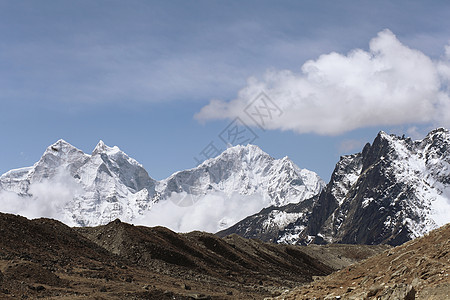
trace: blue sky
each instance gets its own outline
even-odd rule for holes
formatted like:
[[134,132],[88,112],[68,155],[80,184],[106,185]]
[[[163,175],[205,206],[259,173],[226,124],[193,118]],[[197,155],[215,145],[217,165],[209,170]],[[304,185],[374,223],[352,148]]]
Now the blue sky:
[[[0,172],[31,165],[39,159],[46,147],[61,137],[89,154],[101,138],[107,145],[116,145],[143,164],[153,178],[162,179],[178,170],[195,167],[194,159],[238,114],[240,108],[254,98],[250,92],[263,87],[272,100],[283,108],[284,114],[264,131],[249,124],[259,137],[254,143],[276,158],[288,156],[301,167],[314,170],[327,181],[340,155],[359,151],[365,142],[371,142],[379,130],[419,137],[432,127],[449,125],[445,108],[450,108],[448,104],[448,58],[445,48],[450,42],[450,3],[446,1],[127,1],[0,1],[0,123],[2,130],[0,153]],[[375,89],[373,94],[389,102],[380,101],[374,110],[371,105],[377,101],[364,95],[371,89],[370,76],[362,84],[354,82],[354,71],[369,74],[380,65],[392,63],[387,57],[399,58],[388,78],[393,87]],[[314,87],[318,103],[340,114],[341,103],[356,102],[348,107],[353,115],[328,119],[330,111],[314,113],[314,109],[298,103],[289,105],[292,101],[285,95],[298,93],[298,86]],[[328,91],[312,77],[324,74],[325,78],[353,78],[347,90],[336,89],[340,82],[331,81],[334,88]],[[409,86],[402,82],[402,75],[415,73],[419,74],[408,78]],[[361,107],[376,111],[373,121]],[[402,90],[412,90],[418,98],[407,102],[411,95]],[[306,114],[301,121],[295,119],[299,109]],[[384,86],[383,78],[373,86]],[[351,54],[360,48],[360,56]],[[352,100],[345,99],[345,95],[352,95]],[[404,66],[408,61],[415,66]],[[400,91],[397,98],[391,95]]]

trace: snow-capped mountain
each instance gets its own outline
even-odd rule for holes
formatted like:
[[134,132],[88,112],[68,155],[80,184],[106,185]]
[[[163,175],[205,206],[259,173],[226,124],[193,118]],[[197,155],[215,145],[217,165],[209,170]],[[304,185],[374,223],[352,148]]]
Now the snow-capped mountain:
[[101,140],[90,155],[86,154],[63,140],[60,140],[48,147],[39,161],[32,167],[9,171],[0,177],[0,189],[9,192],[13,192],[32,201],[35,195],[36,185],[49,190],[59,186],[60,190],[68,193],[70,198],[65,201],[60,208],[61,219],[69,223],[85,226],[91,226],[106,223],[119,216],[125,219],[130,220],[143,211],[149,209],[152,204],[151,200],[155,193],[156,181],[152,179],[138,162],[128,156],[117,147],[108,147]]
[[252,145],[243,146],[239,145],[227,149],[217,157],[210,159],[193,169],[178,172],[159,183],[157,189],[162,199],[166,199],[175,193],[180,193],[184,192],[190,195],[189,199],[184,198],[180,205],[188,205],[193,201],[213,191],[223,193],[227,196],[237,193],[241,195],[249,195],[258,194],[271,205],[279,206],[291,203],[298,203],[319,193],[325,185],[317,174],[306,169],[301,169],[297,166],[287,157],[280,159],[275,159],[261,150],[258,146]]
[[[38,198],[46,198],[53,191],[54,198],[44,202],[56,206],[59,219],[71,225],[90,226],[104,224],[116,218],[131,222],[137,218],[141,218],[155,206],[169,200],[181,206],[187,206],[209,195],[228,197],[237,196],[251,196],[260,200],[259,209],[266,206],[300,202],[320,192],[325,184],[316,173],[298,167],[286,157],[278,160],[271,157],[256,146],[237,146],[229,148],[217,157],[210,159],[193,169],[178,172],[166,179],[158,182],[150,177],[145,169],[136,161],[128,156],[117,147],[108,147],[101,140],[91,154],[86,154],[63,140],[61,140],[47,148],[41,159],[32,167],[9,171],[0,177],[0,197],[13,194],[20,199],[33,203]],[[225,217],[222,226],[230,226]]]
[[423,140],[417,141],[380,132],[372,146],[367,145],[361,154],[362,158],[358,164],[359,175],[355,181],[353,176],[348,180],[354,183],[344,197],[338,198],[338,208],[330,215],[316,235],[322,238],[327,242],[334,242],[338,241],[348,243],[356,241],[362,243],[389,243],[395,245],[400,244],[410,239],[421,236],[430,231],[450,222],[450,135],[448,130],[440,128],[429,133]]
[[450,222],[450,134],[448,130],[440,128],[430,132],[423,140],[414,141],[410,139],[380,132],[372,144],[367,144],[361,153],[341,157],[326,188],[317,196],[301,203],[265,209],[259,213],[247,218],[219,234],[223,235],[235,233],[245,236],[257,237],[281,243],[299,244],[316,243],[357,243],[374,244],[385,243],[397,245],[416,237],[423,235],[431,230]]

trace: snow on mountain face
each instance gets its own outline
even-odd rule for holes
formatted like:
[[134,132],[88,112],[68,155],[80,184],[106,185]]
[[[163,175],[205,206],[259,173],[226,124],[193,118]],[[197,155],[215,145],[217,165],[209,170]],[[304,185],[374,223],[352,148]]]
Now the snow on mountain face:
[[31,203],[36,200],[36,193],[39,189],[42,193],[38,193],[45,206],[47,196],[58,184],[61,189],[70,193],[71,198],[60,204],[60,219],[72,225],[93,226],[106,223],[119,216],[129,220],[133,219],[136,215],[152,206],[151,200],[155,192],[156,181],[150,178],[144,168],[134,160],[130,158],[117,147],[109,148],[101,140],[91,155],[85,154],[65,141],[61,140],[47,148],[40,160],[33,167],[10,171],[0,176],[0,187],[2,191],[15,193]]
[[357,154],[342,156],[338,164],[337,164],[330,183],[331,189],[331,193],[337,201],[340,206],[343,202],[348,192],[351,188],[356,182],[361,173],[362,169],[362,157],[361,153],[357,153]]
[[[395,176],[396,181],[400,182],[414,191],[414,196],[410,198],[410,201],[405,201],[403,196],[399,194],[394,200],[394,203],[400,202],[409,214],[403,221],[409,231],[412,238],[418,237],[449,222],[450,222],[450,137],[449,131],[441,128],[430,133],[424,140],[413,142],[410,140],[401,139],[383,134],[383,138],[387,140],[393,151],[388,154],[388,158],[393,160],[390,170],[390,175]],[[387,227],[397,220],[391,218],[384,220]],[[370,205],[371,198],[366,198],[362,204],[366,207]],[[383,161],[387,158],[382,157]]]
[[378,186],[378,190],[368,189],[361,198],[361,209],[369,211],[375,207],[380,211],[386,210],[392,212],[379,215],[383,221],[385,231],[396,231],[398,227],[406,232],[407,238],[415,238],[423,235],[431,230],[450,222],[450,135],[447,129],[439,128],[429,133],[425,139],[418,141],[401,138],[381,132],[378,137],[377,145],[382,151],[376,154],[376,159],[372,162],[373,151],[368,151],[366,161],[363,169],[368,175],[381,173],[386,180]]
[[[237,198],[240,201],[253,200],[253,206],[247,205],[253,214],[256,204],[257,210],[269,205],[280,205],[299,202],[320,192],[325,183],[314,173],[304,169],[300,169],[287,158],[276,160],[254,145],[232,147],[217,157],[206,161],[196,168],[176,173],[168,178],[159,182],[152,179],[140,164],[116,147],[108,147],[101,140],[89,156],[61,139],[46,149],[43,156],[33,167],[9,171],[0,177],[0,201],[7,196],[16,195],[13,201],[22,201],[22,206],[32,203],[36,204],[50,202],[56,206],[58,219],[72,225],[93,226],[106,223],[118,217],[125,221],[131,222],[137,218],[146,223],[147,213],[154,207],[170,200],[180,206],[191,206],[194,202],[217,196],[233,199],[235,207]],[[233,224],[236,220],[224,213],[215,215],[220,219],[220,225],[223,229]]]
[[[247,217],[241,221],[230,227],[215,234],[222,237],[232,234],[236,234],[248,238],[254,238],[269,242],[290,243],[286,240],[278,241],[280,232],[287,230],[293,231],[294,229],[297,234],[303,230],[308,222],[308,217],[310,216],[311,210],[319,195],[315,195],[315,196],[298,203],[293,203],[280,207],[273,206],[266,208],[255,214]],[[292,236],[288,238],[294,238]]]
[[[229,234],[234,232],[247,237],[260,237],[280,243],[298,244],[319,243],[355,243],[374,244],[385,243],[396,245],[425,234],[431,230],[450,222],[450,134],[448,130],[440,128],[429,133],[425,139],[417,141],[380,132],[372,145],[367,144],[361,153],[343,156],[336,166],[329,183],[319,196],[315,197],[308,208],[299,205],[280,207],[277,213],[280,217],[283,213],[302,211],[301,217],[286,225],[287,217],[279,222],[280,231],[266,230],[263,226],[254,224],[264,224],[274,221],[273,212],[265,210],[238,223],[225,233]],[[247,232],[240,230],[243,224],[252,230]]]
[[[178,231],[189,231],[201,228],[206,231],[215,232],[228,228],[240,220],[270,205],[283,205],[287,203],[298,203],[320,192],[325,183],[313,172],[299,168],[286,157],[278,160],[271,157],[256,146],[252,145],[242,146],[238,145],[227,149],[220,155],[204,162],[196,168],[179,172],[158,183],[155,198],[160,200],[160,204],[149,215],[147,219],[139,222],[148,226],[163,225]],[[167,206],[163,200],[169,200],[177,205]],[[197,228],[191,225],[197,223]],[[185,208],[180,210],[180,206]]]
[[305,169],[299,169],[288,157],[278,160],[273,158],[254,145],[242,146],[238,145],[227,149],[217,157],[206,161],[196,168],[176,173],[159,183],[158,188],[162,199],[166,199],[175,193],[185,192],[192,197],[184,198],[180,205],[190,205],[189,201],[194,201],[212,192],[220,192],[229,197],[234,193],[242,195],[249,195],[260,194],[263,200],[271,205],[281,206],[290,203],[298,203],[319,193],[325,184],[316,173]]
[[[314,239],[318,242],[366,243],[370,244],[385,243],[396,245],[423,235],[431,230],[450,222],[450,135],[448,130],[440,128],[430,132],[423,140],[415,141],[380,132],[372,145],[367,145],[362,152],[353,157],[347,157],[355,167],[351,169],[357,171],[349,176],[353,178],[358,175],[346,193],[336,198],[337,207],[321,225],[319,229],[306,229],[303,233],[303,242]],[[323,205],[333,200],[329,197],[324,197]],[[349,177],[345,172],[341,173],[338,169],[337,176]],[[340,184],[330,183],[332,191]]]

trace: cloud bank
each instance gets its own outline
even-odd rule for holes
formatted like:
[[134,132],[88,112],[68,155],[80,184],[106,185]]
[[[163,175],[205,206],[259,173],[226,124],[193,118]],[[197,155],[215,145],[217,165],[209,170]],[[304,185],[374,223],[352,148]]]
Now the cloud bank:
[[133,220],[134,224],[149,226],[164,226],[174,231],[181,232],[187,232],[197,230],[216,233],[216,232],[229,227],[248,216],[258,212],[265,207],[269,206],[269,200],[264,201],[262,195],[241,195],[238,193],[228,196],[220,192],[202,197],[191,206],[180,206],[176,205],[177,201],[164,200],[154,205],[151,210]]
[[248,124],[255,125],[250,117],[244,113],[245,109],[261,91],[265,91],[270,98],[284,112],[280,118],[265,119],[265,129],[291,130],[298,133],[315,133],[325,135],[336,135],[359,128],[373,126],[427,123],[444,126],[450,126],[450,46],[446,46],[446,54],[438,61],[434,61],[423,53],[402,44],[390,30],[383,30],[370,41],[369,50],[355,49],[345,55],[334,52],[322,55],[318,59],[307,61],[301,68],[301,73],[296,73],[289,70],[267,71],[263,80],[249,79],[246,87],[239,91],[237,99],[230,101],[213,100],[194,116],[197,120],[204,121],[218,119],[232,119],[238,116]]
[[6,213],[17,214],[31,219],[44,217],[58,220],[69,226],[74,226],[76,225],[71,215],[69,215],[64,211],[64,207],[70,202],[73,201],[74,195],[78,192],[80,188],[71,176],[66,176],[61,173],[55,176],[52,180],[45,180],[41,182],[31,184],[29,190],[30,197],[22,197],[14,192],[4,190],[0,190],[0,204],[1,212]]
[[[218,191],[209,195],[193,196],[184,193],[173,193],[170,198],[156,203],[148,211],[144,211],[142,215],[137,215],[131,219],[124,209],[123,214],[116,216],[123,221],[137,225],[154,226],[164,226],[178,232],[187,232],[197,230],[211,232],[216,232],[229,227],[248,216],[253,214],[270,205],[270,200],[259,194],[249,195],[242,195],[236,192],[230,195]],[[15,214],[32,219],[45,217],[58,220],[69,226],[80,226],[75,221],[70,209],[73,205],[74,198],[83,193],[82,187],[65,170],[59,170],[53,178],[31,184],[28,190],[29,196],[19,196],[17,191],[0,190],[0,212]]]

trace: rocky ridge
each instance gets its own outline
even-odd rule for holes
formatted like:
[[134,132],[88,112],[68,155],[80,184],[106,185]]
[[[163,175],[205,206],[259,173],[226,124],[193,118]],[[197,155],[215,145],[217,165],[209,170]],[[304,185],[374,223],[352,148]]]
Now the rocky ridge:
[[443,127],[430,132],[423,140],[414,141],[410,139],[380,132],[372,144],[367,144],[361,152],[341,157],[335,168],[330,181],[320,195],[301,203],[268,208],[239,222],[227,230],[219,232],[219,236],[235,233],[245,237],[259,238],[280,243],[299,244],[319,243],[383,244],[398,245],[420,236],[449,222],[450,210],[450,132]]

